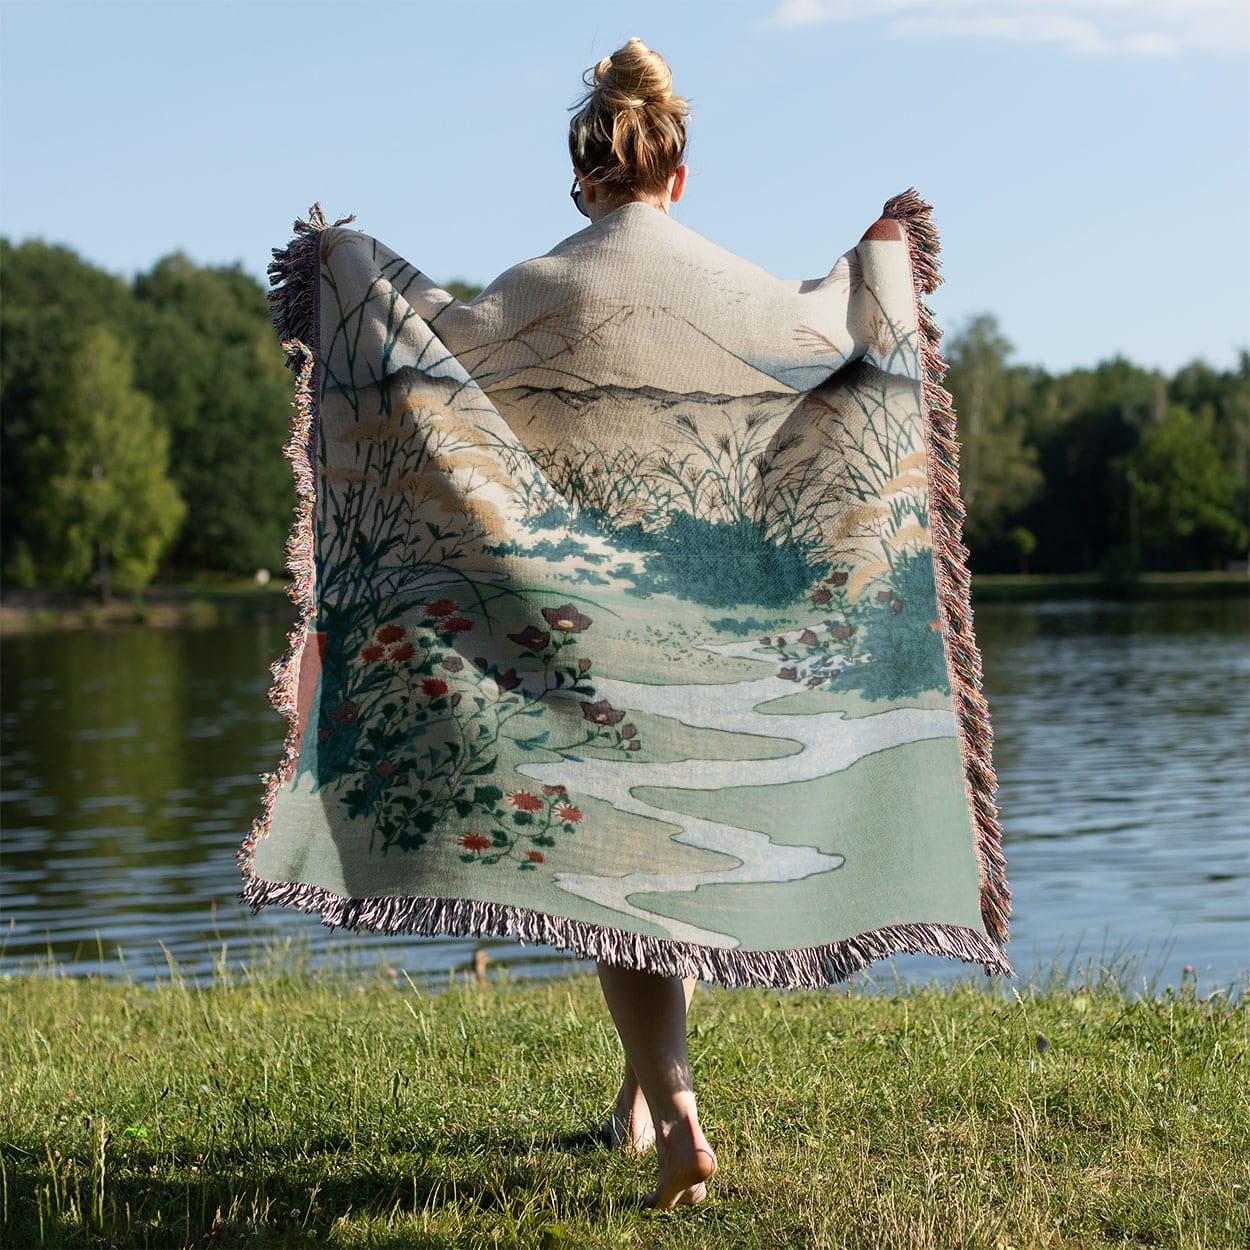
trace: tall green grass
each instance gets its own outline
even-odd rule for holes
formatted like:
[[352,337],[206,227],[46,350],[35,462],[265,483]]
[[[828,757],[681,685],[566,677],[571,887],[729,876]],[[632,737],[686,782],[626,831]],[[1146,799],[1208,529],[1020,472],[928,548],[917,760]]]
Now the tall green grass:
[[605,1150],[593,1138],[620,1076],[617,1043],[593,979],[449,986],[437,994],[362,968],[318,973],[290,964],[234,975],[225,964],[204,988],[172,978],[157,988],[39,974],[0,981],[0,1193],[6,1246],[296,1247],[949,1247],[1246,1246],[1250,1225],[1250,1073],[1246,999],[1199,998],[1191,981],[1148,997],[1129,996],[1115,978],[1002,993],[984,985],[797,993],[699,989],[691,1012],[691,1047],[704,1119],[722,1164],[705,1207],[660,1215],[639,1209],[655,1162]]

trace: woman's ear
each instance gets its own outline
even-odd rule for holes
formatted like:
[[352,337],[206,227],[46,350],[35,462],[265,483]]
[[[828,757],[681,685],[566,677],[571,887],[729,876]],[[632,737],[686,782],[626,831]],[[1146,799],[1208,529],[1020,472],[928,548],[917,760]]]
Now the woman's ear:
[[670,186],[669,200],[673,202],[680,200],[686,181],[688,170],[688,165],[682,164],[675,170]]

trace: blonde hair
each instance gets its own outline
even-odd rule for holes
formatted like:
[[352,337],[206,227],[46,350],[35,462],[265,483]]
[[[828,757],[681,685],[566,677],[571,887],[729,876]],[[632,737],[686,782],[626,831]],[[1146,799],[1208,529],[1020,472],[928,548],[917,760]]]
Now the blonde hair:
[[570,122],[569,149],[575,167],[604,186],[610,195],[664,193],[670,178],[682,162],[686,144],[687,100],[672,94],[672,76],[665,59],[636,37],[582,75],[588,91],[573,107],[578,110]]

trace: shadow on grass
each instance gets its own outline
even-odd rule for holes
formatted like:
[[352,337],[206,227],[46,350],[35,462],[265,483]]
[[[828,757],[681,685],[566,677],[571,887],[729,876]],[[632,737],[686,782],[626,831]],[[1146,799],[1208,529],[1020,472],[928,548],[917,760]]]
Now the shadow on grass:
[[369,1246],[463,1246],[462,1237],[418,1231],[422,1215],[437,1221],[453,1211],[460,1222],[486,1216],[536,1235],[558,1212],[535,1201],[535,1194],[551,1193],[554,1184],[585,1220],[600,1221],[640,1206],[643,1186],[628,1186],[632,1201],[611,1184],[612,1168],[604,1165],[617,1159],[592,1130],[525,1135],[487,1130],[440,1131],[437,1136],[405,1141],[400,1136],[355,1147],[340,1137],[303,1138],[296,1144],[258,1144],[250,1149],[209,1153],[196,1166],[165,1151],[136,1151],[128,1164],[109,1159],[107,1174],[0,1146],[7,1186],[6,1245],[64,1247],[87,1245],[237,1247],[293,1246],[329,1240],[339,1220],[369,1225]]

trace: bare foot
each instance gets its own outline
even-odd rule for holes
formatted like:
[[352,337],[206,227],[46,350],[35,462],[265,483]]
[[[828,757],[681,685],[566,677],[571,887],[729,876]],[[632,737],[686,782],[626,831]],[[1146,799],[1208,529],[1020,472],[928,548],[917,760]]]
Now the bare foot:
[[622,1085],[611,1113],[601,1130],[602,1140],[611,1148],[630,1149],[639,1153],[646,1152],[655,1142],[655,1132],[647,1103],[636,1083],[631,1086],[628,1081]]
[[670,1209],[677,1206],[697,1205],[707,1198],[706,1183],[717,1170],[717,1159],[696,1121],[683,1120],[667,1127],[657,1136],[656,1144],[660,1170],[657,1188],[644,1199],[644,1205],[660,1209]]

